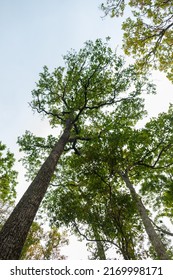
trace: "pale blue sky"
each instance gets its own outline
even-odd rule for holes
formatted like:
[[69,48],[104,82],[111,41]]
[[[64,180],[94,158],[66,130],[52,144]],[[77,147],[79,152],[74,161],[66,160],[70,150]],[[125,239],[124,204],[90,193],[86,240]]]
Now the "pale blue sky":
[[[47,124],[40,121],[40,117],[32,112],[28,104],[31,100],[31,92],[34,88],[43,66],[46,65],[52,69],[62,64],[62,55],[72,48],[77,50],[82,47],[84,42],[89,39],[104,38],[108,36],[112,38],[110,42],[112,47],[118,47],[119,53],[121,50],[121,41],[122,37],[121,30],[121,19],[100,18],[103,14],[98,8],[103,0],[4,0],[0,0],[0,141],[6,144],[15,155],[19,159],[18,146],[16,145],[17,137],[22,135],[27,130],[39,135],[46,135],[49,130]],[[170,99],[173,103],[172,86],[163,75],[156,72],[154,78],[158,85],[159,94],[154,97],[149,97],[146,103],[151,113],[155,114],[159,111],[166,110]],[[19,184],[18,191],[20,197],[28,185],[25,181],[23,176],[24,172],[19,162],[16,166],[19,172]]]
[[28,106],[28,103],[31,99],[31,90],[35,87],[35,83],[38,79],[38,75],[44,65],[54,68],[62,63],[62,55],[66,53],[70,48],[78,49],[82,47],[84,42],[89,39],[94,40],[99,37],[104,38],[108,35],[112,37],[112,45],[116,46],[120,40],[120,26],[119,21],[114,21],[108,18],[104,19],[101,18],[102,14],[98,7],[102,1],[98,0],[39,0],[32,0],[28,1],[20,0],[0,0],[0,82],[1,86],[0,95],[1,99],[0,108],[1,119],[0,126],[0,139],[13,149],[13,146],[18,136],[22,134],[27,129],[34,129],[36,125],[37,116],[33,116],[31,110]]

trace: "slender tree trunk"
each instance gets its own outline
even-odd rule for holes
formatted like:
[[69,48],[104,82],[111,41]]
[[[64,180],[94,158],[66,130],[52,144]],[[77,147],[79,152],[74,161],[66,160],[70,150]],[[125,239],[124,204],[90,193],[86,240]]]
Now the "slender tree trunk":
[[0,260],[10,260],[19,259],[25,241],[29,230],[32,223],[36,214],[40,204],[46,192],[55,169],[59,159],[70,136],[70,132],[72,125],[70,118],[66,123],[66,127],[63,133],[58,141],[55,145],[50,154],[41,167],[37,175],[25,193],[4,225],[0,233]]
[[99,260],[106,260],[106,257],[104,247],[102,241],[100,241],[100,236],[96,228],[93,226],[94,237],[96,241],[97,247],[97,254],[99,258]]
[[151,243],[154,248],[157,255],[160,260],[166,260],[170,259],[166,251],[167,251],[159,236],[157,234],[154,228],[152,223],[147,214],[147,211],[138,195],[135,190],[132,184],[129,179],[128,175],[126,175],[121,172],[121,176],[125,183],[127,187],[130,191],[132,198],[136,205],[140,216],[142,220],[146,231],[148,235],[149,239]]

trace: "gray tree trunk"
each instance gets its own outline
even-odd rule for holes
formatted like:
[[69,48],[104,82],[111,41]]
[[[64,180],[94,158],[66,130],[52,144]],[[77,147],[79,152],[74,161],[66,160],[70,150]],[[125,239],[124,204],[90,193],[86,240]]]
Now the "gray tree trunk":
[[66,127],[63,133],[60,138],[55,145],[50,154],[41,167],[37,175],[25,193],[4,225],[0,233],[0,260],[14,260],[19,259],[25,241],[31,225],[33,221],[38,209],[41,202],[46,192],[55,169],[59,159],[64,150],[64,148],[69,139],[70,135],[70,131],[72,126],[71,120],[66,121]]
[[136,205],[140,216],[142,220],[146,231],[148,235],[150,241],[157,255],[160,260],[169,260],[170,258],[167,253],[166,251],[167,251],[159,236],[158,235],[155,230],[152,223],[147,214],[147,211],[138,195],[135,190],[128,176],[129,175],[124,174],[121,172],[120,174],[125,183],[127,187],[130,191],[132,198]]
[[106,260],[106,256],[103,244],[101,240],[100,241],[100,236],[96,228],[93,226],[94,237],[96,241],[97,247],[97,255],[99,258],[99,260]]

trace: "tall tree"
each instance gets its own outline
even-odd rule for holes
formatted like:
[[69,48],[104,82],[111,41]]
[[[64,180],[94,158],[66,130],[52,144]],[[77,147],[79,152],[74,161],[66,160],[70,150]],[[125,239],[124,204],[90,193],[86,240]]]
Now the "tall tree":
[[[102,156],[104,155],[104,150],[107,150],[107,156],[108,154],[107,162],[112,174],[117,178],[120,176],[123,180],[130,191],[133,200],[137,207],[140,216],[146,231],[159,259],[169,259],[169,254],[166,253],[166,249],[164,245],[156,231],[140,198],[137,194],[133,186],[132,181],[137,185],[144,181],[147,176],[150,177],[151,183],[157,180],[157,175],[162,172],[169,175],[170,169],[172,170],[173,163],[172,158],[172,105],[167,113],[163,113],[157,119],[151,120],[144,129],[136,129],[128,127],[124,128],[123,132],[119,129],[117,125],[113,125],[111,134],[106,134],[107,143],[101,153],[101,147],[99,150]],[[164,184],[161,189],[164,193]],[[106,162],[106,154],[103,161]],[[152,172],[146,172],[151,168]],[[115,137],[118,133],[119,137]]]
[[[56,172],[53,181],[52,187],[56,189],[48,195],[45,202],[47,205],[53,224],[68,226],[85,238],[93,243],[97,244],[94,249],[94,258],[105,258],[104,253],[109,245],[115,247],[119,254],[122,254],[125,259],[135,259],[144,258],[144,255],[138,246],[142,244],[143,232],[136,229],[141,227],[135,208],[128,194],[123,194],[117,190],[107,169],[105,152],[104,149],[109,139],[109,131],[114,131],[114,125],[119,127],[120,136],[117,132],[115,139],[115,145],[119,146],[117,139],[121,140],[121,135],[127,126],[134,126],[139,119],[145,114],[142,99],[137,97],[130,101],[124,99],[114,107],[115,113],[107,112],[106,117],[104,111],[101,118],[93,120],[94,121],[86,126],[87,134],[91,140],[86,142],[81,147],[80,143],[76,146],[77,152],[72,155],[66,153],[61,162],[61,172]],[[33,172],[31,163],[37,155],[35,151],[40,155],[52,142],[50,135],[47,140],[33,137],[33,135],[27,133],[20,141],[22,150],[27,152],[26,158],[24,158],[24,163],[27,164],[29,173]],[[101,149],[103,158],[98,153]],[[91,163],[95,159],[95,163]]]
[[78,141],[88,140],[85,130],[88,122],[101,117],[103,108],[119,103],[123,100],[127,100],[130,102],[143,91],[143,86],[146,81],[145,77],[137,80],[135,71],[132,66],[126,67],[124,65],[123,59],[119,57],[111,50],[107,44],[98,39],[94,43],[90,41],[86,42],[85,47],[78,52],[72,51],[64,56],[65,66],[56,68],[53,73],[49,73],[48,69],[45,65],[43,73],[40,74],[40,79],[37,84],[37,88],[32,92],[33,99],[30,106],[39,113],[49,118],[50,124],[53,127],[61,125],[62,131],[60,138],[54,144],[54,146],[38,171],[36,176],[8,219],[0,233],[0,259],[18,259],[20,255],[29,230],[41,202],[44,197],[57,165],[66,145],[70,142],[75,152],[80,153],[76,147]]
[[49,260],[53,259],[60,260],[65,259],[65,256],[60,254],[60,250],[61,246],[69,244],[68,243],[68,241],[65,235],[65,232],[61,234],[59,233],[57,228],[53,227],[46,230],[44,229],[43,225],[42,225],[36,221],[34,221],[31,227],[21,253],[20,259],[25,260]]
[[[73,158],[70,166],[78,170],[78,176],[75,172],[71,175],[69,183],[74,182],[72,185],[73,192],[69,192],[65,188],[64,195],[60,198],[69,201],[75,210],[79,202],[79,207],[82,211],[78,210],[70,216],[66,218],[71,220],[84,218],[87,224],[92,223],[96,224],[99,229],[99,222],[102,221],[102,233],[103,231],[104,211],[109,210],[108,202],[110,198],[108,195],[104,201],[105,191],[109,192],[110,181],[115,193],[118,190],[123,193],[124,189],[123,182],[130,194],[139,216],[148,235],[150,241],[155,251],[154,258],[163,259],[167,259],[171,258],[171,253],[166,251],[165,240],[161,237],[157,225],[151,221],[151,214],[144,205],[145,196],[141,196],[135,189],[141,189],[145,195],[147,193],[146,202],[148,197],[151,197],[159,207],[158,214],[163,216],[162,212],[166,203],[166,208],[167,216],[170,217],[172,211],[168,207],[172,200],[171,194],[172,186],[172,170],[173,164],[172,155],[173,151],[172,138],[173,133],[172,128],[172,120],[173,108],[171,105],[168,112],[160,114],[158,118],[152,119],[141,129],[134,128],[134,123],[130,125],[131,118],[121,119],[121,114],[118,119],[117,111],[110,116],[106,116],[97,122],[93,123],[87,128],[91,131],[95,131],[94,127],[100,128],[99,137],[95,136],[93,144],[85,143],[81,149],[81,156]],[[61,216],[66,210],[62,208],[58,214],[59,209],[54,202],[59,194],[55,192],[55,196],[50,205],[50,211],[55,211],[54,221],[58,212],[57,219],[61,220]],[[80,197],[77,204],[75,191],[79,197],[80,189],[82,189],[86,197],[83,203]],[[162,233],[172,235],[169,231],[162,230]],[[94,195],[93,189],[98,200],[93,199]],[[113,208],[117,213],[117,203]],[[120,208],[123,212],[122,202]],[[97,179],[102,177],[102,182]],[[151,204],[146,204],[150,208]],[[85,213],[89,213],[87,218]],[[93,217],[89,214],[93,212]],[[127,203],[123,205],[127,207]]]
[[168,78],[173,82],[173,62],[172,64],[173,50],[172,44],[173,38],[173,5],[172,1],[156,0],[145,1],[141,0],[132,0],[128,1],[124,0],[106,0],[101,6],[106,15],[110,13],[111,17],[118,16],[123,16],[126,7],[129,6],[132,15],[127,18],[122,24],[122,28],[124,32],[123,41],[123,46],[124,50],[127,55],[131,55],[136,60],[136,64],[139,69],[143,71],[149,67],[160,70],[166,72]]
[[148,235],[150,241],[153,246],[158,258],[163,260],[167,260],[170,258],[169,255],[168,253],[167,255],[167,249],[162,241],[154,228],[154,226],[151,221],[148,215],[147,210],[141,200],[141,199],[136,192],[131,181],[130,181],[127,170],[126,171],[125,173],[124,173],[120,171],[119,173],[121,177],[125,183],[127,187],[130,191],[132,198],[137,207],[138,211],[144,225],[146,231]]

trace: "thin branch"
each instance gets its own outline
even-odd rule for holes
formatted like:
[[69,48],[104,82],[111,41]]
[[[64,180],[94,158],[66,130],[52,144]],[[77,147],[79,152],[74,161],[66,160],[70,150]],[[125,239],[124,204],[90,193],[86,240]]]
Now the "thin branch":
[[46,111],[45,109],[41,108],[39,112],[38,108],[37,111],[39,113],[43,112],[48,115],[50,115],[57,118],[58,119],[62,120],[60,121],[66,121],[61,117],[60,116],[60,115],[50,112]]
[[142,42],[143,41],[147,41],[149,39],[156,37],[157,39],[153,47],[150,52],[146,54],[145,58],[148,62],[149,59],[151,61],[152,54],[154,57],[156,54],[156,52],[158,48],[161,43],[164,36],[167,30],[173,26],[173,23],[169,24],[165,29],[162,29],[157,35],[156,33],[142,39],[141,37]]
[[153,165],[154,168],[156,165],[159,161],[163,153],[164,152],[168,150],[172,145],[171,143],[169,144],[162,148],[162,149],[159,153],[159,154],[154,164]]
[[107,3],[107,7],[105,7],[103,3],[101,6],[101,7],[105,13],[105,14],[106,15],[101,17],[103,18],[109,14],[112,10],[118,11],[120,7],[120,6],[124,1],[125,0],[120,0],[116,3],[118,4],[111,4]]
[[102,177],[104,176],[102,176],[95,170],[92,172],[99,177],[103,183],[104,183],[109,187],[110,187],[110,183],[107,183],[105,179]]
[[162,166],[160,166],[156,167],[157,164],[161,158],[163,153],[167,151],[172,145],[171,143],[170,143],[161,149],[155,161],[152,165],[150,164],[148,164],[142,161],[153,152],[155,152],[158,148],[163,142],[164,141],[160,142],[153,150],[149,151],[148,150],[144,157],[140,160],[134,163],[133,166],[144,166],[148,168],[157,169],[161,169],[166,168],[172,165],[173,165],[173,162],[170,163],[166,165]]
[[80,151],[77,149],[76,144],[77,144],[77,140],[76,139],[73,141],[72,148],[74,150],[75,154],[77,154],[79,157],[81,155]]
[[153,224],[158,230],[163,232],[165,234],[171,236],[173,236],[173,233],[170,232],[161,228],[155,224],[153,220],[150,218],[150,219]]
[[74,123],[74,129],[77,136],[80,132],[80,131],[76,123]]
[[73,224],[77,232],[87,240],[87,241],[92,242],[102,242],[109,243],[115,246],[119,249],[121,248],[114,242],[110,240],[104,239],[93,239],[89,238],[84,234],[80,231],[75,221],[74,220]]
[[132,97],[122,98],[115,101],[115,96],[116,98],[115,94],[114,97],[112,99],[99,104],[91,106],[86,106],[85,110],[86,109],[91,109],[89,110],[96,109],[100,108],[104,106],[108,106],[111,105],[116,104],[125,100],[126,102],[126,100],[130,100],[131,98]]
[[[67,108],[70,109],[70,108],[67,103],[65,98],[67,85],[69,81],[69,79],[64,86],[64,87],[63,93],[62,100]],[[79,80],[74,82],[78,83],[80,80],[80,74],[83,70],[86,63],[86,61],[85,59],[81,66],[78,72],[79,79],[77,79]],[[75,64],[74,64],[71,70],[72,74],[73,73],[76,66]]]
[[144,163],[138,163],[139,166],[142,166],[153,169],[162,169],[170,167],[172,164],[173,166],[173,162],[170,162],[172,163],[163,166],[155,167],[152,165],[151,165]]
[[[88,106],[86,106],[88,101],[87,97],[88,89],[89,85],[90,87],[90,81],[93,77],[98,71],[101,65],[101,63],[99,63],[99,64],[93,72],[88,78],[86,82],[84,83],[83,84],[81,79],[81,84],[83,85],[84,91],[84,103],[82,107],[80,108],[78,113],[73,122],[73,123],[77,122],[77,121],[82,113],[86,108]],[[103,70],[107,65],[104,65],[106,66],[102,67]]]
[[142,163],[144,159],[152,153],[156,151],[160,146],[161,145],[164,143],[163,139],[155,146],[157,147],[155,147],[151,150],[147,150],[146,152],[140,161],[137,161],[140,162],[141,161]]
[[76,140],[85,141],[89,141],[93,139],[89,137],[87,137],[76,136],[72,138],[68,138],[70,139],[67,141],[72,142],[74,142]]
[[49,112],[41,106],[41,102],[39,98],[39,96],[37,96],[37,100],[39,108],[33,108],[35,107],[31,104],[33,103],[29,103],[29,105],[30,105],[32,109],[37,109],[35,110],[39,113],[43,113],[43,111],[46,115],[50,115],[59,119],[63,121],[65,120],[61,117],[60,116],[60,115],[50,112]]

